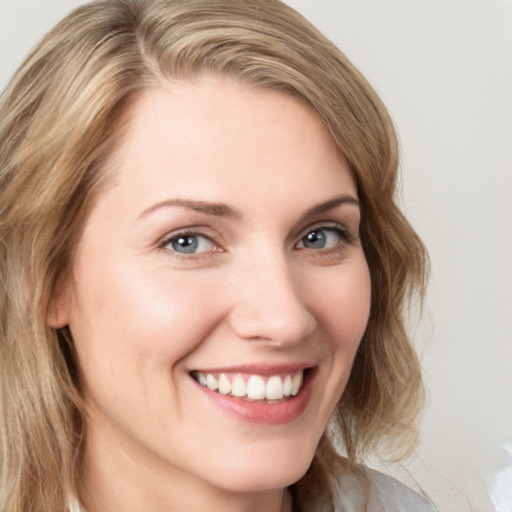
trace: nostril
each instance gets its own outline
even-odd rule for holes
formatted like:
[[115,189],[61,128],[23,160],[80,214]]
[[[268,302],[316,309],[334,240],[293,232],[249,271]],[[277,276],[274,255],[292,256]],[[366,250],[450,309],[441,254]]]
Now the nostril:
[[229,317],[231,327],[238,337],[245,339],[269,341],[282,345],[292,345],[298,343],[315,330],[316,321],[312,314],[297,300],[287,303],[279,302],[274,298],[270,298],[261,305],[254,302],[247,304],[239,304],[231,310]]

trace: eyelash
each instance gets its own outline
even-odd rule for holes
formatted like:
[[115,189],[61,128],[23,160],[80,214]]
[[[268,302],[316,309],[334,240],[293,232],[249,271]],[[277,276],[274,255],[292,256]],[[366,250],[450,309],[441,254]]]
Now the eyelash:
[[[321,253],[317,255],[325,255],[336,254],[344,250],[346,246],[354,243],[355,238],[346,228],[339,224],[335,223],[331,224],[320,224],[311,226],[304,230],[298,240],[294,245],[295,249],[301,251],[310,249],[313,253]],[[175,257],[187,259],[200,257],[205,254],[212,253],[220,253],[224,252],[222,248],[213,241],[212,237],[202,232],[199,229],[191,228],[183,231],[175,232],[168,235],[159,242],[158,247],[166,251],[172,252]],[[214,250],[208,251],[185,253],[181,253],[167,247],[171,243],[188,237],[201,238],[208,240],[214,248]],[[339,238],[333,247],[321,248],[316,249],[305,247],[298,247],[299,244],[303,244],[306,237],[315,232],[326,232],[335,233]]]

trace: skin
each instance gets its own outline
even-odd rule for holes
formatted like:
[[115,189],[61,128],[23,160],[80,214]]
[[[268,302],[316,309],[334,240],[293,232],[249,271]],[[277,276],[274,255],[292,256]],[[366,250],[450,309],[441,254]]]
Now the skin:
[[[343,391],[370,313],[370,276],[358,235],[360,217],[356,188],[347,165],[323,124],[307,106],[282,92],[256,89],[220,77],[203,77],[193,82],[177,82],[147,92],[129,108],[126,133],[112,156],[113,178],[108,187],[100,194],[86,222],[70,278],[54,301],[48,323],[55,327],[69,325],[76,344],[85,400],[89,409],[88,434],[81,499],[88,512],[119,511],[230,511],[245,512],[290,510],[287,488],[306,472],[330,416]],[[317,368],[306,411],[293,421],[279,425],[254,424],[231,415],[208,399],[189,373],[194,369],[247,364],[293,364],[308,361]],[[199,253],[180,254],[168,238],[184,230],[200,235]],[[176,199],[226,205],[217,212],[197,211],[197,207],[165,203]],[[323,248],[304,245],[305,236],[315,228],[327,237]],[[350,199],[318,213],[310,210],[340,196]]]

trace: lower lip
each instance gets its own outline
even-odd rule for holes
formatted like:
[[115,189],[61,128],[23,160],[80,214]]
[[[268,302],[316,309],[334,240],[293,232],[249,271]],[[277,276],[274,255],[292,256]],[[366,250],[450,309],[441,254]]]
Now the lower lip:
[[281,425],[292,422],[300,417],[306,409],[311,397],[314,375],[312,371],[305,380],[303,385],[298,394],[294,397],[280,402],[270,403],[259,401],[250,402],[228,395],[223,395],[199,384],[194,381],[199,388],[205,395],[210,400],[218,407],[222,409],[227,413],[236,418],[245,422],[266,425]]

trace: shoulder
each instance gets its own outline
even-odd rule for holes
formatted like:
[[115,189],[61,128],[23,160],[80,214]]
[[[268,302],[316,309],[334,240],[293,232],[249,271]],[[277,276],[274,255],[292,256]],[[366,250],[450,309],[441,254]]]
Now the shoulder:
[[341,478],[339,490],[340,494],[351,495],[352,504],[357,506],[354,510],[364,510],[368,512],[437,512],[436,508],[428,498],[416,492],[398,480],[388,475],[361,465],[349,464]]
[[[377,471],[366,468],[366,470],[369,474],[372,483],[370,495],[370,503],[375,502],[376,510],[389,510],[395,512],[435,512],[436,508],[427,498],[414,491],[396,479],[390,476]],[[381,508],[384,503],[387,508]],[[369,507],[370,511],[373,508]]]

